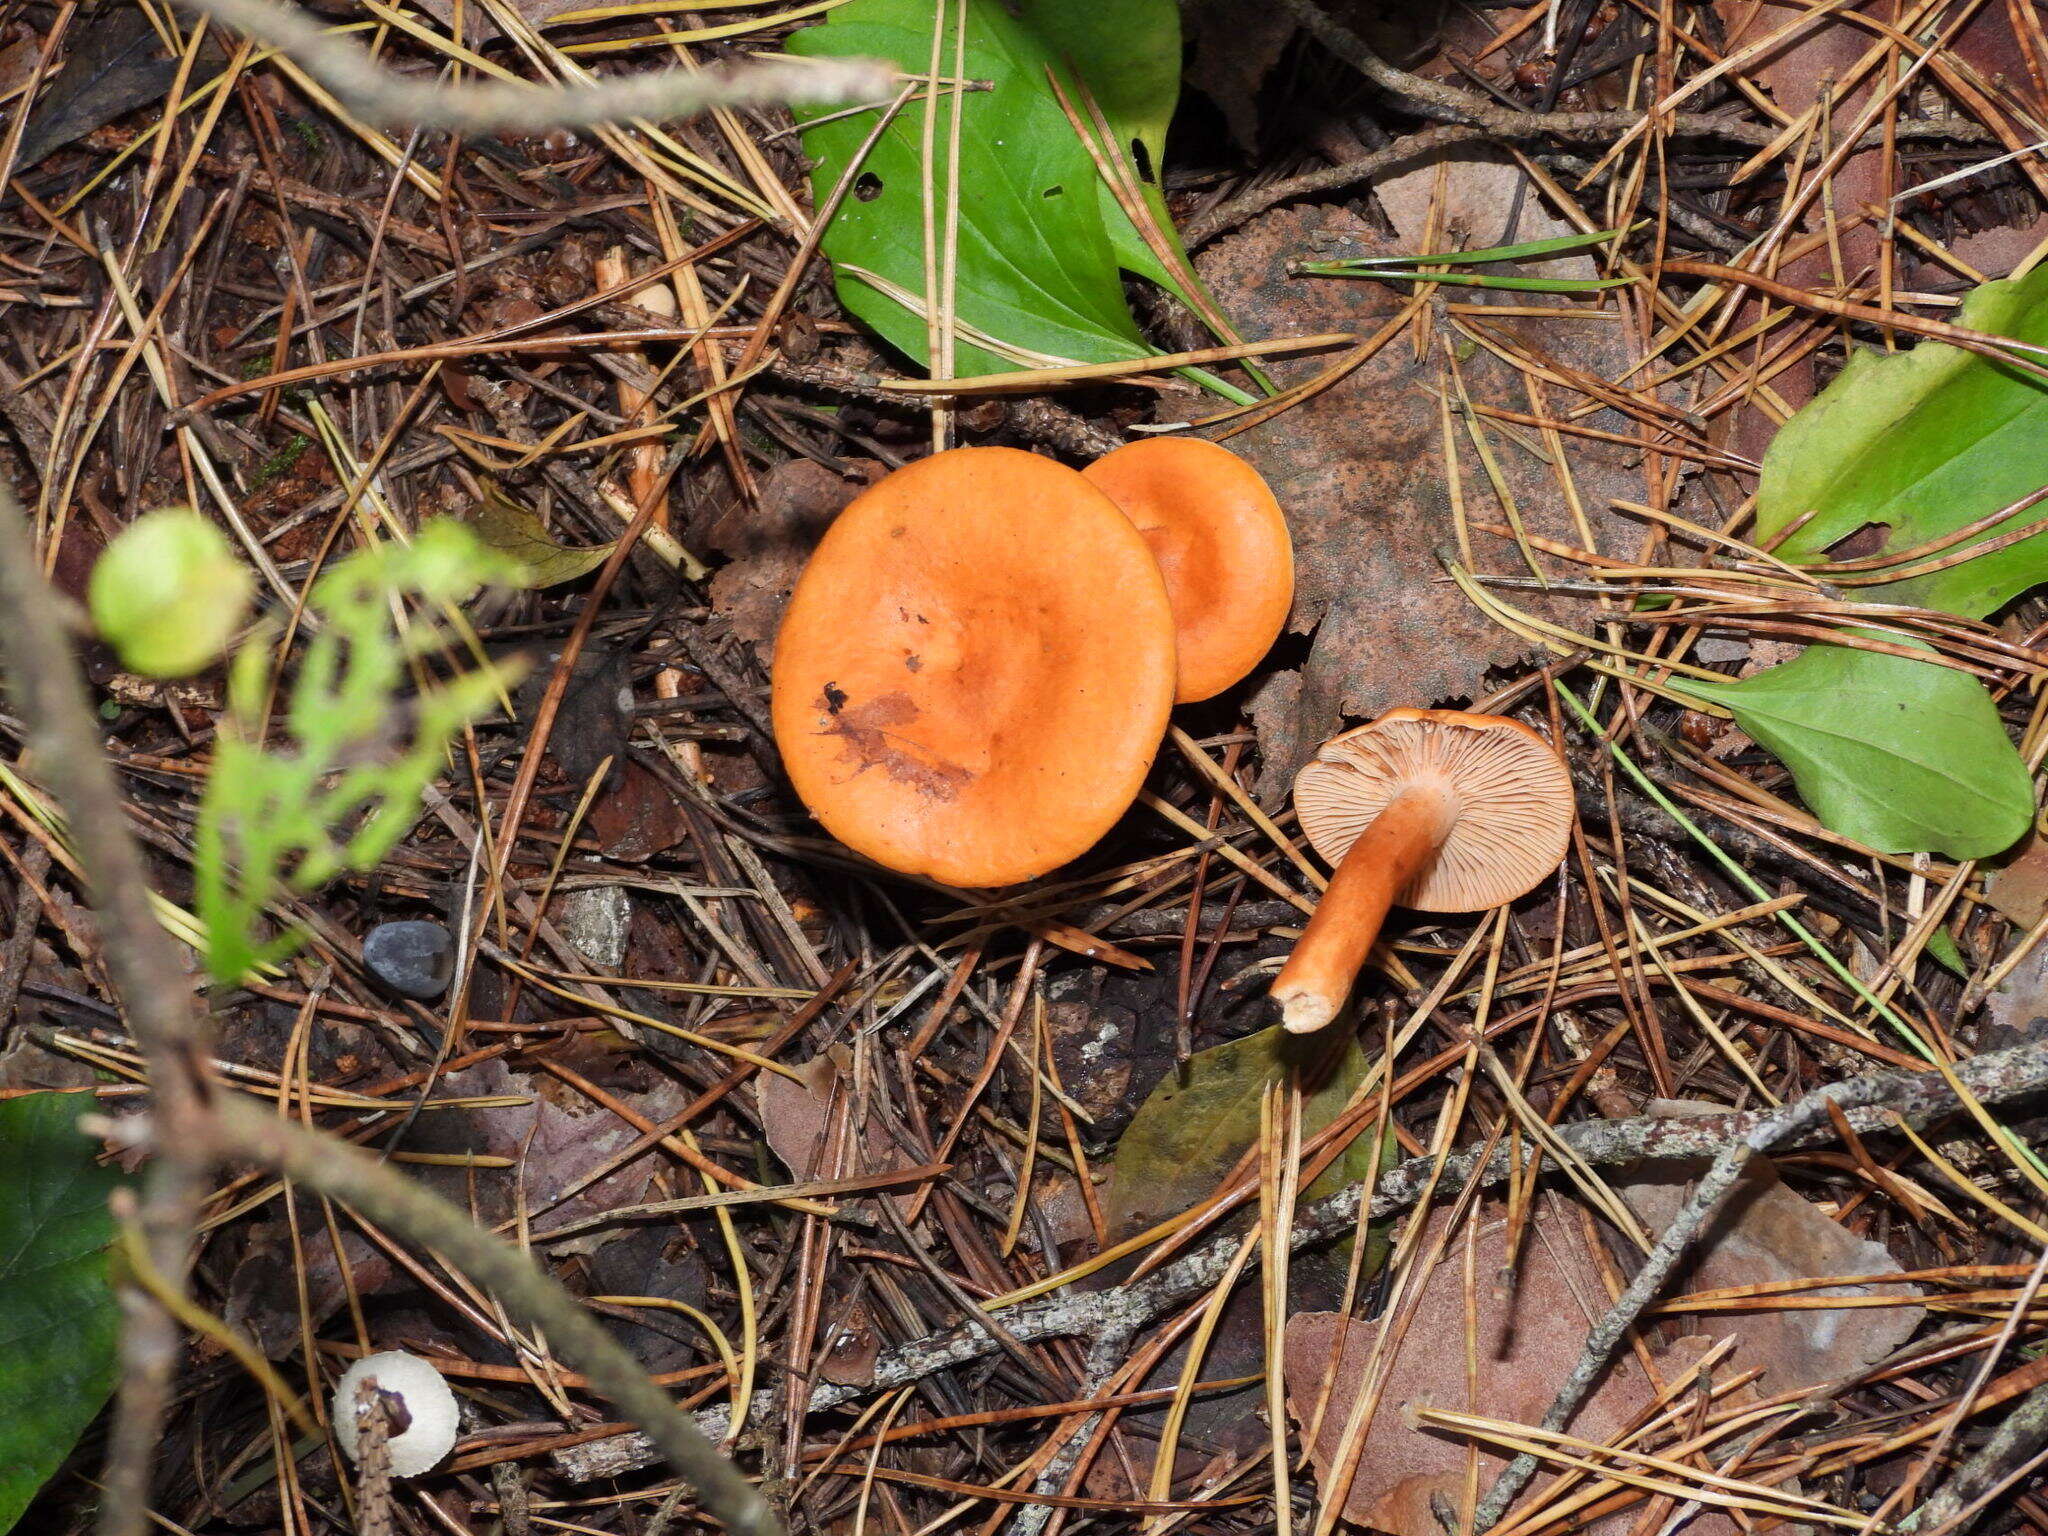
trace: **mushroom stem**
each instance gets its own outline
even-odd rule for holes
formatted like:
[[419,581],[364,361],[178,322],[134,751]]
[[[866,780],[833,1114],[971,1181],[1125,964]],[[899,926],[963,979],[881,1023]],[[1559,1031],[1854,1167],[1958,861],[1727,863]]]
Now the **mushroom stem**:
[[1270,990],[1282,1007],[1284,1027],[1293,1032],[1310,1032],[1328,1024],[1340,1009],[1379,932],[1389,907],[1434,857],[1456,819],[1455,799],[1439,785],[1411,784],[1403,788],[1343,856],[1322,899]]

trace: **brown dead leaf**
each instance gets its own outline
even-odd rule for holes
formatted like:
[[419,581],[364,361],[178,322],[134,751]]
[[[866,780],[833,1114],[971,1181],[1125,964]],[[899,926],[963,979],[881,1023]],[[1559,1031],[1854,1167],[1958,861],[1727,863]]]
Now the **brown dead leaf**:
[[[1283,784],[1345,717],[1376,716],[1391,707],[1471,698],[1490,668],[1516,662],[1528,649],[1444,580],[1439,554],[1457,548],[1438,400],[1426,391],[1450,383],[1442,344],[1418,364],[1405,334],[1345,378],[1303,404],[1227,441],[1264,474],[1288,515],[1297,554],[1297,597],[1291,627],[1315,638],[1298,677],[1270,676],[1250,703],[1265,754],[1265,792]],[[1289,276],[1291,261],[1389,254],[1416,246],[1385,238],[1348,208],[1308,207],[1271,212],[1210,249],[1198,265],[1224,310],[1256,338],[1347,330],[1369,335],[1399,310],[1407,296],[1371,281]],[[1635,548],[1640,529],[1607,510],[1610,497],[1641,497],[1643,474],[1628,450],[1584,439],[1566,439],[1572,481],[1603,553]],[[1529,531],[1581,545],[1557,472],[1527,447],[1536,435],[1487,421],[1483,433]],[[1624,327],[1613,320],[1499,321],[1533,353],[1562,358],[1586,374],[1612,379],[1628,366]],[[1527,413],[1531,404],[1521,376],[1437,318],[1437,340],[1451,344],[1473,401]],[[1457,444],[1468,518],[1495,525],[1506,520],[1463,426]],[[1514,545],[1474,531],[1471,550],[1481,570],[1526,578],[1530,574]],[[1547,406],[1558,417],[1582,402],[1579,394],[1550,385]],[[1283,382],[1299,381],[1328,364],[1327,359],[1275,367]],[[1589,423],[1608,432],[1629,430],[1614,412],[1600,412]],[[1584,621],[1578,604],[1553,609],[1566,622]],[[1511,593],[1516,606],[1537,608],[1539,593]],[[1561,563],[1537,556],[1547,575],[1567,574]],[[1460,289],[1459,303],[1483,291]]]
[[[1767,1159],[1752,1157],[1743,1178],[1667,1285],[1666,1296],[1786,1280],[1896,1274],[1902,1268],[1883,1246],[1855,1236],[1811,1202],[1784,1185]],[[1686,1332],[1739,1340],[1729,1364],[1735,1369],[1764,1367],[1760,1389],[1773,1394],[1811,1387],[1847,1376],[1888,1355],[1912,1334],[1925,1313],[1918,1306],[1681,1314]],[[1668,1226],[1688,1196],[1702,1165],[1652,1162],[1615,1187],[1653,1236]],[[1808,1295],[1918,1295],[1918,1289],[1906,1284],[1829,1287]],[[1688,1115],[1722,1113],[1722,1107],[1686,1101],[1653,1100],[1647,1108],[1651,1114]]]
[[2032,929],[2048,911],[2048,839],[2043,839],[2038,832],[2030,832],[2013,855],[1991,875],[1987,888],[1987,899],[1995,909],[2022,929]]
[[[1465,1236],[1453,1235],[1437,1265],[1419,1281],[1422,1291],[1395,1349],[1344,1505],[1345,1518],[1397,1536],[1443,1536],[1429,1503],[1433,1493],[1464,1509],[1469,1455],[1464,1440],[1411,1423],[1405,1410],[1425,1406],[1478,1413],[1497,1420],[1539,1424],[1610,1299],[1586,1246],[1578,1213],[1560,1201],[1528,1226],[1511,1289],[1503,1293],[1492,1280],[1506,1260],[1506,1221],[1498,1207],[1483,1211],[1475,1240],[1471,1343],[1476,1380],[1468,1383]],[[1318,1477],[1327,1483],[1383,1322],[1355,1321],[1334,1313],[1301,1313],[1288,1320],[1284,1364],[1290,1413],[1307,1434],[1327,1376],[1332,1383],[1310,1452]],[[1574,1435],[1602,1443],[1623,1431],[1655,1395],[1636,1359],[1624,1353],[1568,1427]],[[1478,1487],[1483,1493],[1506,1461],[1480,1449]],[[1449,1218],[1443,1211],[1431,1216],[1419,1252],[1426,1259]],[[1627,1529],[1627,1512],[1596,1523],[1595,1531]]]
[[[1374,185],[1375,195],[1407,251],[1474,249],[1575,234],[1579,231],[1553,213],[1511,158],[1502,152],[1455,146],[1422,158],[1401,173],[1383,178]],[[1590,256],[1572,253],[1528,266],[1530,274],[1587,280],[1600,275]],[[1512,228],[1506,223],[1511,208],[1516,208]],[[1499,264],[1495,270],[1514,270],[1511,264]],[[1515,207],[1518,188],[1522,193],[1519,209]]]
[[722,515],[708,532],[709,544],[732,559],[711,578],[711,603],[741,638],[754,642],[764,666],[772,657],[773,638],[790,592],[819,537],[841,510],[869,485],[886,474],[886,466],[871,460],[847,460],[850,475],[843,476],[809,459],[793,459],[777,466],[762,477],[757,510],[735,508]]
[[636,864],[680,843],[689,835],[690,823],[673,790],[651,770],[629,756],[622,758],[603,791],[591,803],[587,823],[606,857]]
[[2036,945],[1988,997],[1989,1018],[1980,1029],[1976,1042],[1978,1050],[1987,1052],[2048,1039],[2048,945]]
[[836,1046],[793,1069],[803,1081],[797,1083],[778,1074],[762,1074],[757,1089],[763,1131],[771,1149],[798,1181],[875,1172],[906,1166],[912,1162],[894,1140],[878,1107],[870,1103],[848,1156],[836,1163],[826,1133],[841,1121],[847,1111],[834,1101],[852,1089],[853,1060],[844,1046]]
[[764,1073],[757,1080],[757,1095],[763,1132],[771,1149],[799,1181],[816,1179],[828,1161],[827,1132],[833,1116],[833,1099],[843,1075],[843,1049],[835,1049],[791,1068],[802,1081]]
[[[518,1177],[527,1211],[546,1214],[545,1227],[566,1226],[645,1199],[658,1164],[644,1157],[554,1204],[561,1192],[635,1140],[639,1133],[623,1119],[544,1075],[517,1076],[499,1059],[444,1075],[443,1090],[447,1096],[522,1094],[528,1103],[419,1117],[414,1139],[424,1145],[422,1133],[438,1129],[444,1120],[465,1149],[519,1160],[515,1174],[482,1176],[493,1187],[499,1179]],[[686,1092],[675,1080],[656,1076],[647,1092],[612,1087],[614,1096],[649,1120],[663,1121],[681,1106]],[[561,1244],[564,1251],[589,1252],[619,1234],[599,1232]],[[498,1201],[496,1187],[487,1190],[486,1215],[495,1221],[510,1213],[510,1198]]]

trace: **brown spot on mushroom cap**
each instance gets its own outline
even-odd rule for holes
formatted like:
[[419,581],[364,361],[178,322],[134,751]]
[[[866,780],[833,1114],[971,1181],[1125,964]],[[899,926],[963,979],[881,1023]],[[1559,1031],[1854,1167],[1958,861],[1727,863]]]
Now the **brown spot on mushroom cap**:
[[965,448],[934,455],[893,473],[854,501],[829,529],[794,591],[776,644],[771,709],[776,740],[797,794],[836,838],[880,864],[961,886],[988,887],[1033,878],[1078,856],[1110,829],[1136,796],[1166,727],[1175,676],[1173,620],[1162,577],[1142,537],[1115,504],[1070,468],[1011,448]]
[[1566,851],[1574,815],[1574,793],[1566,766],[1548,742],[1515,720],[1455,711],[1400,709],[1329,740],[1295,780],[1295,807],[1303,830],[1320,856],[1334,866],[1404,787],[1417,784],[1441,786],[1455,801],[1455,820],[1433,859],[1396,899],[1403,905],[1430,911],[1478,911],[1524,895],[1557,866]]
[[1294,579],[1291,537],[1282,510],[1259,473],[1230,450],[1200,438],[1156,437],[1133,442],[1098,459],[1081,472],[1123,509],[1145,538],[1161,568],[1176,621],[1179,662],[1176,702],[1186,703],[1211,698],[1245,677],[1269,650],[1285,624],[1293,602]]

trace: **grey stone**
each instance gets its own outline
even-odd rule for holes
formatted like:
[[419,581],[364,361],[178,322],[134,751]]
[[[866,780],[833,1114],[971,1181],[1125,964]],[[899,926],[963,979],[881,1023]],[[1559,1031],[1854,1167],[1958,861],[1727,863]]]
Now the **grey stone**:
[[364,964],[377,979],[400,996],[427,1002],[444,994],[453,979],[456,943],[447,928],[439,923],[421,920],[402,920],[379,924],[364,939],[362,949]]

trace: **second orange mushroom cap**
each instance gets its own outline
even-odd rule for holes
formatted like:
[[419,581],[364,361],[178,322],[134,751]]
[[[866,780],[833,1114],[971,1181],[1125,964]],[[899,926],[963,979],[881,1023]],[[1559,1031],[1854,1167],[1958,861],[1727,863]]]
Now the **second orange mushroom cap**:
[[1291,611],[1294,587],[1292,542],[1283,511],[1258,472],[1231,451],[1201,438],[1159,437],[1135,441],[1096,460],[1081,473],[1120,506],[1143,535],[1161,569],[1174,613],[1178,644],[1177,703],[1211,699],[1249,674],[1278,638]]
[[772,676],[773,729],[794,788],[823,825],[849,847],[888,867],[971,888],[1004,885],[1040,876],[1079,855],[1110,829],[1139,793],[1175,703],[1211,697],[1245,676],[1278,636],[1292,604],[1292,555],[1284,517],[1255,471],[1230,452],[1200,439],[1152,439],[1112,452],[1083,472],[1007,447],[950,449],[897,470],[851,503],[828,530],[793,593],[778,636]]

